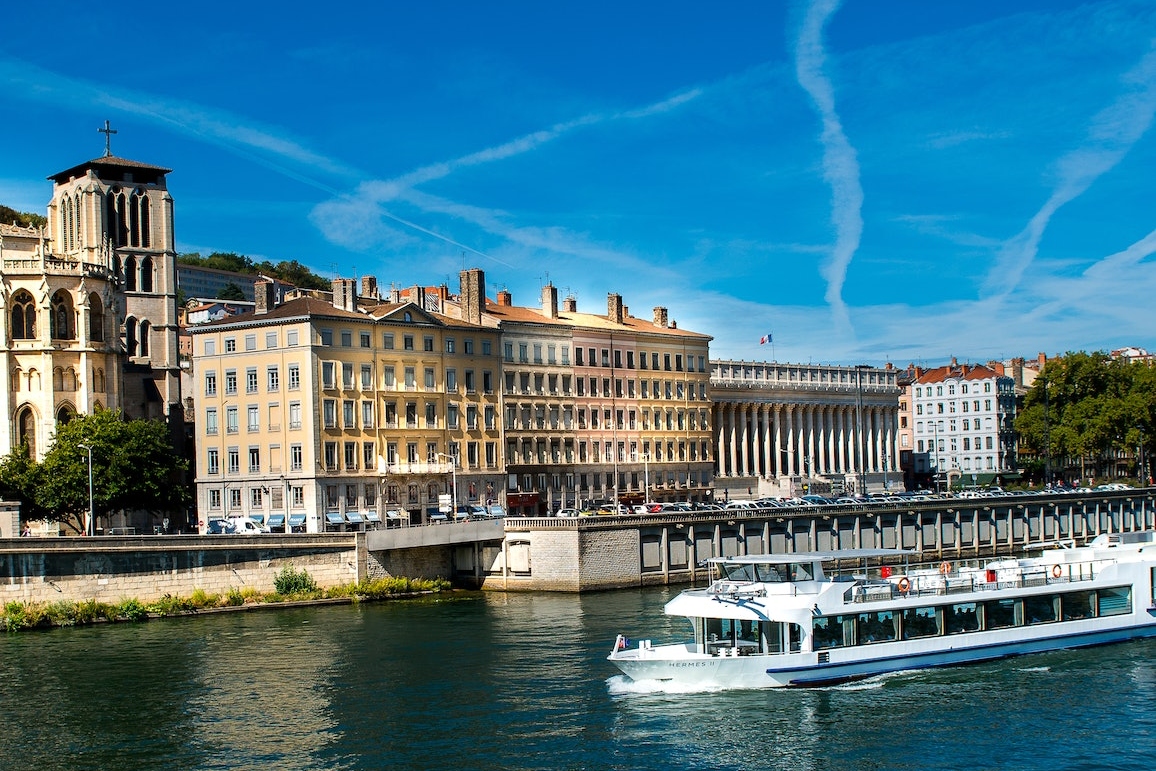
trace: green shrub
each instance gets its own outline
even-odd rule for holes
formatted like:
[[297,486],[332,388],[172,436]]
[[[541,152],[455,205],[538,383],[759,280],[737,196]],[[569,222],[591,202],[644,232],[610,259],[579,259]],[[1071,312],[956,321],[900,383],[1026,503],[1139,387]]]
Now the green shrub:
[[242,591],[232,586],[228,591],[225,600],[225,604],[229,606],[239,606],[243,604],[245,599]]
[[278,595],[287,596],[314,593],[318,591],[317,584],[310,574],[303,569],[299,571],[294,570],[292,565],[286,565],[276,576],[274,582],[275,591]]
[[146,620],[148,616],[148,610],[139,600],[133,599],[123,599],[115,608],[116,618],[135,622],[139,621]]
[[220,595],[206,593],[202,588],[196,588],[193,592],[189,599],[189,601],[193,608],[198,609],[216,607],[221,604],[221,599]]
[[161,615],[177,615],[195,610],[195,607],[190,599],[184,598],[177,596],[166,594],[161,598],[150,603],[145,609],[149,612]]

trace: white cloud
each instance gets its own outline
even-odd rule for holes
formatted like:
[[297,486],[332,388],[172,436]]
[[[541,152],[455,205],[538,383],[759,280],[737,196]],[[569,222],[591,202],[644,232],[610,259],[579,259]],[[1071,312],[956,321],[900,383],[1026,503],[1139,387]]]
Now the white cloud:
[[823,27],[839,6],[839,0],[817,0],[809,5],[800,28],[795,50],[797,80],[812,99],[819,113],[822,125],[820,140],[823,150],[823,176],[831,187],[832,197],[831,219],[835,229],[835,242],[822,273],[827,282],[826,300],[831,307],[839,326],[845,333],[850,331],[848,310],[842,298],[842,291],[849,265],[859,245],[863,227],[862,213],[863,193],[859,179],[859,167],[856,153],[845,135],[836,109],[832,84],[823,71],[826,58],[822,39]]
[[991,294],[1006,294],[1018,286],[1025,272],[1037,255],[1040,241],[1053,215],[1064,205],[1081,195],[1101,176],[1115,167],[1139,139],[1148,131],[1156,114],[1156,51],[1149,51],[1121,80],[1124,90],[1091,120],[1084,145],[1063,155],[1055,164],[1056,183],[1049,198],[1030,220],[1022,231],[1006,241],[997,253],[996,260],[985,281],[985,290]]

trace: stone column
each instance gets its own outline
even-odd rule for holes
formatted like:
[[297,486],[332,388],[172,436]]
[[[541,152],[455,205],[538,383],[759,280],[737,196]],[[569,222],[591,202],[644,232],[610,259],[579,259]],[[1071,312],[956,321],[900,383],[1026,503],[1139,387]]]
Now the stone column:
[[741,441],[739,475],[742,476],[748,476],[750,467],[749,462],[749,439],[748,420],[749,406],[745,404],[741,404],[736,407],[738,414],[738,418],[741,422],[739,430],[739,436]]
[[781,421],[782,405],[776,403],[773,408],[773,465],[776,477],[784,475],[781,438]]

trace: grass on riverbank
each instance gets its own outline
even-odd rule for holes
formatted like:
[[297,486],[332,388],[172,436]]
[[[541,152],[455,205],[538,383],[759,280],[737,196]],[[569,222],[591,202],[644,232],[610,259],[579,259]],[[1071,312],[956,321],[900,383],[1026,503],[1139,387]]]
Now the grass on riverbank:
[[225,594],[210,594],[199,588],[187,597],[167,595],[149,603],[128,597],[114,604],[94,600],[45,602],[12,601],[0,606],[0,631],[13,632],[23,630],[86,625],[108,622],[138,622],[157,617],[188,615],[199,611],[242,606],[300,601],[344,599],[353,602],[379,600],[418,593],[442,592],[450,588],[449,582],[442,579],[383,578],[320,589],[306,571],[295,571],[289,566],[277,575],[274,592],[261,592],[252,587],[232,588]]

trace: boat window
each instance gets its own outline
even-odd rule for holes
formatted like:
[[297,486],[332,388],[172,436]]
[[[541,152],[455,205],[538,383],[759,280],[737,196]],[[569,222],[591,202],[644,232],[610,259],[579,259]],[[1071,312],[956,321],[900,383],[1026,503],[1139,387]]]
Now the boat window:
[[735,622],[736,628],[736,643],[740,649],[750,652],[759,650],[760,645],[759,622],[754,620],[743,621],[742,619]]
[[944,625],[946,634],[957,634],[978,631],[979,627],[979,621],[977,611],[977,603],[958,603],[944,607]]
[[803,632],[801,624],[789,623],[788,628],[790,648],[790,652],[799,652],[802,648],[802,642]]
[[813,650],[819,650],[842,647],[849,644],[848,640],[853,638],[851,634],[854,624],[854,616],[820,616],[813,619]]
[[1016,611],[1017,601],[1013,599],[989,600],[983,603],[985,629],[989,630],[1012,627],[1016,625]]
[[765,642],[764,650],[768,653],[776,654],[784,652],[783,643],[783,624],[780,622],[760,622],[760,629]]
[[903,639],[913,639],[938,635],[940,631],[937,609],[933,607],[918,607],[906,609],[903,613],[902,621]]
[[872,613],[862,613],[858,615],[856,627],[857,631],[857,644],[865,644],[897,640],[898,634],[898,618],[893,611],[880,611]]
[[778,583],[784,581],[779,569],[782,566],[766,565],[757,565],[756,570],[757,580],[766,583]]
[[754,570],[755,566],[750,564],[721,563],[722,572],[727,580],[734,581],[755,581]]
[[814,580],[814,572],[812,564],[808,563],[790,563],[785,567],[787,568],[792,582],[807,581]]
[[1130,587],[1114,587],[1097,591],[1098,609],[1098,615],[1103,616],[1119,615],[1130,613],[1132,609],[1131,592]]
[[1056,607],[1058,603],[1058,597],[1054,595],[1036,596],[1022,598],[1024,623],[1028,625],[1053,622],[1057,620]]
[[1095,616],[1094,592],[1090,591],[1068,592],[1060,596],[1062,613],[1062,620],[1069,621],[1091,618]]

